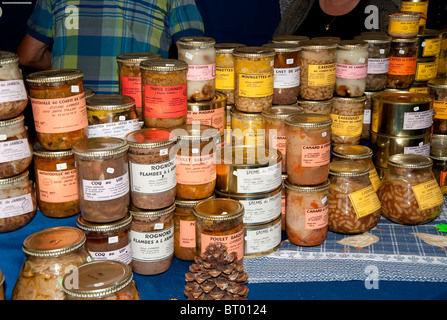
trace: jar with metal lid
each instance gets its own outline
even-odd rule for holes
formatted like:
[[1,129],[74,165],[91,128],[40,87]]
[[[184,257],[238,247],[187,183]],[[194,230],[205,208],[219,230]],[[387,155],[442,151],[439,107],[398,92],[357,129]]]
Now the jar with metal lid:
[[406,89],[410,87],[415,80],[418,47],[417,43],[418,41],[416,37],[412,38],[393,38],[391,41],[390,60],[387,83],[387,88]]
[[326,100],[332,98],[335,90],[336,70],[336,55],[337,43],[335,42],[320,40],[310,40],[302,43],[300,75],[300,98],[307,100]]
[[29,172],[28,170],[18,175],[8,178],[0,179],[0,232],[10,232],[21,228],[28,224],[34,217],[37,211],[37,204],[33,182],[29,178]]
[[388,168],[382,180],[381,185],[377,193],[382,204],[382,215],[389,220],[398,224],[413,225],[423,224],[433,220],[441,213],[444,202],[444,198],[439,185],[432,171],[433,162],[429,157],[413,154],[396,154],[388,157]]
[[330,187],[328,199],[329,211],[328,227],[330,231],[343,234],[359,234],[372,229],[378,222],[381,216],[381,204],[379,199],[369,178],[369,167],[364,163],[345,160],[331,162],[329,174]]
[[19,67],[19,59],[16,53],[5,51],[0,51],[0,120],[10,119],[19,116],[26,108],[28,101],[28,94],[24,84],[22,72]]
[[168,270],[171,266],[174,255],[174,217],[175,203],[168,207],[157,210],[143,210],[133,207],[129,210],[133,218],[130,229],[132,246],[132,261],[131,265],[134,272],[144,275],[153,275],[162,273]]
[[158,59],[162,58],[161,54],[157,53],[132,52],[130,53],[119,54],[116,58],[118,69],[119,91],[120,94],[128,96],[135,100],[135,110],[139,120],[143,120],[142,93],[141,78],[140,63],[145,60]]
[[302,108],[302,112],[305,113],[316,113],[326,115],[330,115],[332,110],[332,103],[333,99],[332,98],[325,100],[305,100],[301,98],[300,97],[297,101],[298,106]]
[[420,13],[419,28],[419,33],[422,33],[425,29],[427,17],[429,2],[429,0],[402,0],[400,6],[400,11],[404,13],[406,12],[415,13],[413,12]]
[[194,102],[188,101],[188,110],[187,114],[186,123],[189,124],[196,122],[216,128],[219,132],[222,138],[224,137],[224,133],[226,128],[226,117],[227,95],[221,92],[216,91],[216,92],[212,99],[206,101],[202,101]]
[[336,78],[335,93],[340,96],[347,97],[358,97],[364,94],[366,87],[366,81],[368,70],[368,44],[361,40],[343,40],[339,42],[336,52]]
[[262,45],[275,50],[274,67],[274,83],[273,104],[278,105],[286,105],[296,103],[299,94],[300,84],[300,53],[301,49],[299,45],[288,43],[276,43],[273,42]]
[[288,240],[295,245],[306,246],[314,246],[322,244],[325,241],[328,229],[328,216],[329,208],[327,204],[330,184],[328,179],[322,184],[311,186],[303,186],[292,184],[287,178],[284,184],[286,192],[286,211],[285,215],[286,223],[286,232]]
[[89,98],[94,96],[95,94],[94,90],[93,89],[88,87],[84,87],[84,91],[85,99],[87,100]]
[[77,170],[74,156],[71,150],[59,151],[51,151],[43,149],[38,143],[35,143],[33,148],[34,150],[34,172],[36,176],[36,193],[39,210],[46,216],[54,218],[63,218],[73,216],[80,213],[78,190]]
[[235,108],[240,111],[251,113],[260,113],[264,107],[271,105],[273,101],[274,85],[274,59],[276,54],[273,48],[247,46],[237,48],[232,52],[235,59],[234,66],[235,87],[234,91],[235,99]]
[[215,93],[216,61],[215,41],[212,37],[196,36],[189,37],[183,37],[178,40],[178,59],[187,63],[188,64],[187,81],[187,97],[189,101],[200,101],[212,99]]
[[213,194],[216,182],[216,168],[217,150],[220,149],[221,142],[219,132],[214,128],[206,125],[196,124],[186,124],[186,125],[175,127],[173,131],[179,137],[178,147],[176,155],[176,167],[177,183],[176,196],[179,198],[190,200],[207,198]]
[[86,104],[88,120],[88,138],[101,137],[111,137],[124,138],[127,133],[140,129],[140,123],[135,108],[135,100],[131,97],[119,94],[103,94],[99,95],[96,95],[86,100]]
[[29,87],[29,94],[31,102],[37,139],[44,149],[51,150],[64,150],[72,148],[75,143],[87,137],[88,129],[88,122],[83,85],[83,73],[76,69],[55,69],[31,73],[26,79]]
[[274,43],[289,43],[299,45],[304,41],[306,40],[310,40],[308,36],[300,35],[273,35],[272,40],[270,40]]
[[215,89],[227,95],[227,103],[233,106],[234,102],[234,61],[235,59],[232,54],[233,50],[239,47],[245,46],[244,44],[236,43],[218,43],[214,45],[216,52],[216,68]]
[[442,41],[443,36],[441,30],[430,29],[426,29],[424,32],[420,32],[417,36],[418,40],[418,53],[417,58],[438,58],[440,54]]
[[66,296],[66,300],[141,300],[135,281],[133,279],[133,274],[130,266],[118,261],[95,261],[83,265],[65,275],[61,282],[61,287]]
[[268,148],[272,148],[277,150],[281,152],[282,156],[282,171],[286,173],[286,125],[284,121],[290,115],[298,113],[303,113],[303,109],[296,104],[292,105],[276,105],[264,108],[262,112],[262,116],[264,117],[265,137],[265,146]]
[[144,123],[146,127],[171,128],[185,123],[187,114],[187,76],[188,64],[183,61],[172,59],[155,59],[141,62],[140,67],[142,82],[142,93],[143,115]]
[[285,120],[287,144],[286,149],[287,159],[287,171],[288,179],[293,183],[299,185],[317,185],[323,183],[327,180],[330,160],[331,136],[331,127],[332,121],[329,116],[315,113],[313,114],[299,114],[290,116]]
[[124,139],[109,137],[101,137],[99,138],[88,138],[80,141],[75,144],[72,150],[74,155],[78,174],[78,187],[79,201],[81,214],[85,220],[97,223],[104,223],[118,220],[122,218],[126,215],[130,201],[129,179],[128,166],[128,155],[127,157],[128,145]]
[[204,252],[209,244],[219,242],[228,247],[228,253],[236,252],[236,263],[240,265],[243,264],[244,250],[244,227],[243,222],[244,208],[242,204],[236,200],[224,198],[217,198],[215,199],[209,199],[201,201],[194,206],[193,211],[196,218],[196,235],[197,251],[199,254]]
[[233,106],[230,110],[231,122],[231,130],[230,134],[231,138],[231,145],[265,146],[265,119],[261,113],[249,113],[240,111]]
[[433,122],[433,134],[447,134],[447,78],[439,78],[431,80],[427,83],[430,95],[434,96],[433,97],[433,109],[434,113]]
[[419,23],[422,15],[418,12],[397,12],[389,15],[388,34],[393,37],[398,38],[412,38],[416,37],[419,31]]
[[28,169],[33,159],[33,150],[29,141],[28,132],[25,123],[25,119],[23,115],[20,115],[16,117],[8,120],[0,120],[0,178],[7,178],[21,173]]
[[23,242],[22,250],[25,254],[25,260],[15,284],[12,293],[12,300],[65,300],[65,295],[60,285],[60,282],[66,274],[86,263],[93,261],[85,248],[86,237],[82,230],[74,227],[64,226],[44,229],[36,232],[28,236]]

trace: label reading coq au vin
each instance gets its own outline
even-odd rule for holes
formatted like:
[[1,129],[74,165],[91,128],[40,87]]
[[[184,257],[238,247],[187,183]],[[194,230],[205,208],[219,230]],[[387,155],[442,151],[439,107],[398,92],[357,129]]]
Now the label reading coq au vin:
[[267,167],[247,169],[237,169],[234,173],[237,177],[237,193],[256,193],[267,192],[273,190],[277,188],[281,185],[282,181],[281,162]]
[[129,179],[127,173],[123,175],[115,178],[102,180],[87,180],[83,179],[82,182],[84,197],[85,200],[92,201],[104,201],[111,200],[119,198],[123,196],[129,192]]

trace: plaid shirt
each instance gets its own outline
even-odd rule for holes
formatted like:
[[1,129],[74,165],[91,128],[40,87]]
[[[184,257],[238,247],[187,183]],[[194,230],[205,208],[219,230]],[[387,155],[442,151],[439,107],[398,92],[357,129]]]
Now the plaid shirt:
[[203,23],[199,12],[193,0],[142,0],[132,1],[120,0],[116,1],[108,0],[101,1],[91,0],[38,0],[33,13],[28,21],[27,32],[35,38],[51,46],[53,69],[73,68],[81,70],[84,74],[84,86],[92,88],[97,94],[118,93],[118,68],[115,57],[120,53],[141,52],[152,52],[159,53],[167,59],[170,45],[181,37],[195,35],[203,35]]

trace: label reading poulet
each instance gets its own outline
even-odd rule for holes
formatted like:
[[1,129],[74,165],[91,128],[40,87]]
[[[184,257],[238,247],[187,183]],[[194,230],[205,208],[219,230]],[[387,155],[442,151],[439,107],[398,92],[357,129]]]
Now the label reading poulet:
[[442,192],[436,179],[433,179],[429,181],[412,187],[413,192],[417,201],[419,208],[421,211],[429,209],[440,205],[444,203],[444,198]]
[[372,185],[370,185],[367,187],[356,191],[349,194],[349,198],[356,214],[357,218],[361,218],[366,216],[375,212],[381,208],[381,203]]

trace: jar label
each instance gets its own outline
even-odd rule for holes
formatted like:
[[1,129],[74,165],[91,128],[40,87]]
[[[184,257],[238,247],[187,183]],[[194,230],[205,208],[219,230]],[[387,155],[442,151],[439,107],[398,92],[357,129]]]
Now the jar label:
[[333,135],[343,136],[347,136],[351,137],[361,135],[363,128],[363,115],[344,115],[330,114],[332,121],[331,129]]
[[389,33],[397,33],[405,35],[408,34],[413,34],[418,32],[419,28],[419,20],[409,21],[398,21],[390,20],[389,27]]
[[16,139],[18,140],[13,140],[2,142],[0,142],[0,163],[10,162],[13,161],[28,158],[32,156],[28,139]]
[[329,141],[328,143],[319,145],[305,145],[301,146],[301,167],[316,167],[323,166],[329,164],[330,160],[330,150],[331,144]]
[[132,259],[132,252],[131,243],[128,243],[123,247],[119,249],[108,251],[94,251],[88,250],[88,251],[93,259],[94,260],[116,260],[126,264],[130,264]]
[[441,171],[440,174],[440,179],[439,183],[440,187],[442,187],[446,186],[447,171]]
[[213,182],[216,178],[216,158],[213,152],[213,155],[191,156],[186,156],[176,155],[176,178],[178,184],[194,185],[198,185]]
[[[231,132],[230,139],[232,136],[235,140],[234,146],[235,145],[260,146],[265,146],[265,129],[259,129],[253,130],[252,128],[248,128],[243,130],[239,128],[237,128],[235,124]],[[241,122],[236,125],[245,125]],[[236,124],[236,120],[233,119],[232,122]]]
[[419,25],[421,26],[425,26],[426,22],[426,18],[428,10],[428,1],[402,1],[401,4],[401,12],[418,12],[422,13],[421,18],[419,21]]
[[359,219],[375,212],[381,209],[381,203],[372,185],[369,186],[354,192],[348,195],[357,217]]
[[304,209],[305,219],[304,226],[306,230],[311,230],[320,229],[326,227],[328,224],[328,222],[329,206],[326,205],[325,207],[319,208]]
[[121,86],[122,94],[125,95],[132,97],[135,101],[135,108],[142,108],[142,98],[141,81],[141,77],[132,77],[122,76],[121,79]]
[[444,202],[444,197],[442,193],[439,185],[435,178],[431,180],[411,187],[414,195],[417,201],[419,208],[421,211],[430,209],[443,204]]
[[250,169],[237,169],[233,174],[237,176],[237,193],[247,194],[247,193],[251,194],[256,193],[269,192],[277,188],[282,185],[282,169],[281,162],[265,167],[256,168]]
[[418,146],[404,147],[404,154],[416,154],[426,156],[428,157],[430,154],[430,143],[425,144],[421,142]]
[[88,138],[99,137],[115,137],[119,138],[124,139],[127,134],[134,131],[141,129],[141,126],[138,119],[129,120],[114,122],[92,125],[88,125]]
[[269,73],[240,73],[238,77],[238,95],[244,97],[260,98],[270,96],[272,96],[274,91],[274,79],[273,72]]
[[393,75],[414,75],[416,71],[417,58],[415,57],[390,57],[390,61],[389,70],[388,74]]
[[277,247],[281,242],[281,221],[273,225],[269,224],[263,228],[256,228],[254,229],[246,228],[245,233],[245,255],[261,253],[267,252]]
[[367,73],[370,74],[385,74],[389,72],[390,58],[388,57],[386,58],[369,58],[368,61],[368,66]]
[[413,130],[426,129],[432,126],[433,122],[433,110],[431,109],[429,110],[417,112],[404,112],[404,116],[403,127],[404,130]]
[[353,65],[355,64],[345,64],[337,63],[336,66],[336,76],[337,78],[348,79],[352,79],[356,80],[360,79],[364,79],[367,77],[368,65],[367,63],[363,64]]
[[424,87],[411,87],[407,90],[410,92],[420,93],[429,94],[429,91],[427,86],[422,86]]
[[281,213],[281,192],[276,193],[278,194],[269,197],[257,199],[249,200],[251,199],[239,200],[239,202],[243,204],[245,212],[243,218],[243,222],[246,224],[259,224],[268,222],[279,216]]
[[172,224],[169,228],[159,231],[143,232],[131,230],[132,255],[133,259],[143,262],[148,262],[162,260],[168,258],[173,255],[174,249],[174,227]]
[[441,48],[441,43],[442,43],[440,38],[435,38],[431,39],[425,39],[425,45],[422,46],[422,56],[425,57],[438,56],[440,52]]
[[232,234],[220,235],[210,235],[201,233],[201,253],[205,252],[207,246],[212,243],[220,242],[228,248],[228,252],[236,252],[237,256],[237,260],[243,259],[244,253],[244,235],[245,231],[243,227],[241,230],[237,232]]
[[364,111],[363,124],[371,124],[371,109],[365,109]]
[[179,227],[179,244],[181,247],[188,248],[196,248],[196,241],[195,228],[196,224],[195,220],[180,220]]
[[156,86],[144,85],[144,115],[148,117],[161,118],[172,118],[184,116],[187,114],[187,86],[186,83],[178,86]]
[[0,217],[1,219],[13,217],[31,212],[35,209],[34,208],[31,194],[30,193],[22,195],[15,197],[4,199],[0,199]]
[[377,191],[379,188],[381,184],[381,181],[377,171],[375,167],[373,165],[372,169],[370,169],[369,177],[375,191]]
[[415,78],[416,81],[427,81],[435,78],[437,75],[438,64],[436,60],[432,62],[424,63],[417,63]]
[[318,87],[335,85],[336,75],[336,63],[329,64],[316,65],[308,64],[308,86],[314,87],[312,86]]
[[52,203],[63,203],[78,200],[78,192],[77,169],[69,169],[71,170],[59,171],[51,171],[37,170],[38,187],[39,197],[41,201]]
[[187,80],[190,81],[207,81],[215,79],[216,75],[216,67],[215,63],[211,63],[213,64],[196,65],[190,64],[188,65],[187,76]]
[[281,89],[294,88],[299,86],[300,84],[300,67],[294,67],[290,68],[274,68],[274,88]]
[[435,100],[433,102],[434,118],[439,119],[447,119],[447,101]]
[[143,164],[134,162],[130,160],[129,163],[129,172],[131,184],[131,191],[143,194],[153,194],[165,192],[173,189],[176,185],[176,173],[175,158],[173,159],[159,163],[151,163]]
[[82,180],[83,194],[84,199],[88,201],[105,201],[119,198],[125,195],[129,192],[129,177],[127,172],[123,175],[115,178],[102,180]]
[[281,152],[284,157],[286,154],[286,147],[287,143],[286,140],[286,136],[282,136],[274,135],[273,134],[271,144],[272,142],[272,148],[275,149],[276,149]]
[[24,81],[21,79],[17,79],[13,80],[8,80],[0,81],[0,103],[10,102],[15,101],[26,100],[28,97],[27,92],[24,85]]
[[226,67],[216,67],[216,73],[215,84],[216,90],[234,90],[234,68]]
[[225,115],[225,107],[220,108],[207,110],[200,110],[196,111],[188,110],[187,114],[186,123],[189,124],[194,122],[198,122],[201,124],[211,126],[215,128],[223,135],[224,133],[224,127],[226,118]]

